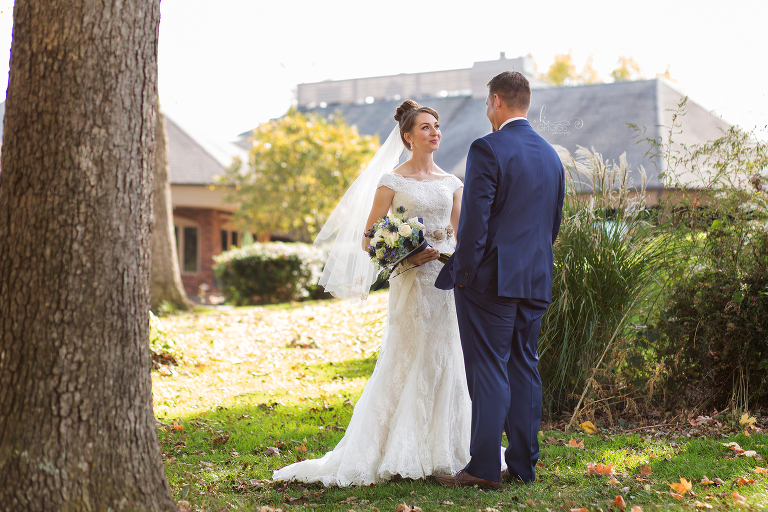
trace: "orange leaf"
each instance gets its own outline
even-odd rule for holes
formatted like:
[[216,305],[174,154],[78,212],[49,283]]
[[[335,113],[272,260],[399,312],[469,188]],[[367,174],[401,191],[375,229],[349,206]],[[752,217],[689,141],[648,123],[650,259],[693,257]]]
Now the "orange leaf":
[[588,474],[595,475],[607,476],[611,476],[615,474],[614,468],[614,464],[605,465],[605,466],[601,463],[587,463],[586,466],[587,466]]
[[675,493],[670,493],[674,498],[678,500],[682,500],[683,498],[683,496],[679,494]]
[[700,485],[713,485],[714,483],[713,481],[709,480],[709,478],[705,475],[702,479],[700,483],[702,484]]
[[768,469],[756,466],[753,471],[757,474],[768,474]]
[[568,446],[573,447],[584,449],[585,447],[584,442],[585,441],[581,440],[578,442],[573,438],[572,437],[569,441]]
[[614,478],[612,478],[606,482],[607,484],[619,487],[621,484],[619,481]]
[[691,491],[692,487],[692,483],[683,478],[680,478],[680,483],[674,483],[669,485],[675,492],[681,494],[685,494]]
[[646,465],[642,465],[641,467],[640,465],[640,476],[642,477],[646,476],[651,473],[651,467]]
[[739,477],[739,478],[740,479],[736,480],[736,484],[740,486],[743,485],[748,485],[753,484],[756,482],[755,481],[750,479],[748,480],[743,477]]
[[622,496],[621,495],[617,495],[613,501],[613,505],[617,506],[618,508],[623,509],[625,508],[626,504]]
[[307,451],[307,450],[306,446],[302,444],[301,448],[300,446],[300,451],[305,451],[303,452]]
[[174,421],[172,428],[173,431],[180,431],[184,429],[185,428],[176,421]]
[[589,509],[585,508],[570,508],[570,512],[589,512]]
[[740,495],[738,492],[734,491],[732,494],[732,496],[734,500],[734,504],[738,506],[747,507],[746,501],[744,496]]

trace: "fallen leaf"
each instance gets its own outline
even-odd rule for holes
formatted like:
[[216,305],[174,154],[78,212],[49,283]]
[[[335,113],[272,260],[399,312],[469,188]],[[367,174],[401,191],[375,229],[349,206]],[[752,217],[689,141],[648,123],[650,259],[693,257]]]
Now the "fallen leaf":
[[739,494],[739,493],[735,491],[731,494],[734,500],[734,504],[741,507],[748,508],[745,497]]
[[757,474],[768,474],[768,469],[756,466],[753,471]]
[[745,477],[740,477],[735,481],[737,486],[754,484],[755,482],[754,480],[748,479],[750,480],[743,478]]
[[745,450],[742,449],[738,443],[734,442],[731,442],[727,443],[722,443],[723,446],[728,447],[738,455],[742,454]]
[[185,428],[181,425],[176,421],[174,421],[172,428],[173,431],[181,431]]
[[741,416],[739,421],[741,425],[754,425],[756,422],[756,418],[749,415],[748,411],[747,413],[745,413]]
[[713,507],[711,504],[703,502],[697,500],[694,502],[694,506],[697,508],[701,508],[712,509]]
[[670,493],[674,498],[678,500],[682,500],[683,498],[683,496],[677,493]]
[[395,512],[413,512],[413,509],[405,503],[400,503],[402,504],[398,504],[398,505]]
[[719,478],[720,477],[715,477],[713,480],[716,485],[724,485],[724,481]]
[[606,482],[607,484],[612,485],[617,487],[621,486],[621,483],[617,480],[614,477]]
[[302,451],[306,452],[307,450],[306,446],[302,444],[302,446],[298,449],[301,451]]
[[224,444],[228,441],[230,436],[227,434],[221,434],[215,438],[211,441],[211,445],[214,446]]
[[709,480],[709,478],[705,475],[702,479],[700,483],[702,485],[713,485],[714,483],[713,481]]
[[610,476],[615,475],[614,464],[610,464],[605,466],[601,463],[590,463],[592,462],[586,464],[588,472],[588,474],[595,475],[606,476]]
[[651,467],[646,465],[642,465],[641,467],[640,465],[640,476],[643,477],[644,477],[651,473]]
[[598,432],[597,428],[595,427],[593,423],[589,421],[586,421],[578,425],[585,432],[590,435],[597,434]]
[[589,512],[589,509],[585,508],[569,508],[570,512]]
[[613,501],[613,505],[617,506],[618,508],[623,509],[625,508],[626,504],[622,496],[621,495],[617,495]]
[[573,447],[584,449],[585,447],[584,442],[585,441],[581,440],[578,442],[573,438],[571,438],[568,443],[568,446]]
[[269,447],[261,454],[268,456],[275,455],[279,455],[280,453],[278,448],[274,447]]
[[681,494],[685,494],[691,491],[692,487],[692,483],[683,478],[680,478],[680,483],[674,483],[669,485],[675,492]]
[[643,512],[643,511],[642,507],[638,506],[633,506],[630,510],[630,512]]
[[741,455],[741,456],[746,457],[755,457],[758,455],[756,451],[752,450],[745,450]]

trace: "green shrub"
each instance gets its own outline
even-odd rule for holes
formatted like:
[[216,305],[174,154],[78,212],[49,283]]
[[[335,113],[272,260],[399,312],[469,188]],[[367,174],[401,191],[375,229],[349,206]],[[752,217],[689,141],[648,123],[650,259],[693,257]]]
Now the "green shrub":
[[689,405],[712,405],[720,409],[731,406],[747,409],[756,404],[765,404],[768,397],[768,231],[759,223],[743,220],[744,211],[734,213],[729,221],[717,220],[706,234],[695,266],[677,282],[660,323],[664,335],[657,350],[668,371],[667,388],[672,395],[684,398]]
[[744,131],[735,126],[723,131],[722,136],[709,142],[687,146],[672,141],[681,131],[685,99],[673,113],[667,140],[643,139],[651,145],[650,153],[665,162],[665,172],[661,175],[667,188],[676,190],[674,207],[668,216],[676,231],[684,235],[688,253],[675,271],[668,274],[669,292],[655,315],[662,335],[652,344],[665,375],[665,403],[681,407],[706,407],[746,409],[759,403],[768,403],[768,296],[768,197],[764,191],[768,166],[768,144],[753,133]]
[[225,252],[214,258],[216,262],[214,271],[227,300],[238,305],[251,304],[269,304],[296,300],[320,298],[324,296],[323,290],[316,284],[321,274],[326,255],[322,250],[310,244],[296,243],[270,242],[272,243],[257,243]]

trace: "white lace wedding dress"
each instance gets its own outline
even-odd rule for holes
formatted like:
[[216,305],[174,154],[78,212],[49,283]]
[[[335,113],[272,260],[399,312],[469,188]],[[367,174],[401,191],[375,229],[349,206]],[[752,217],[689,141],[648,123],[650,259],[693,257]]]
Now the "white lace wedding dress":
[[[321,483],[325,485],[365,485],[390,479],[395,475],[416,479],[435,474],[453,474],[464,468],[469,459],[471,404],[466,385],[464,365],[452,291],[442,291],[433,286],[442,265],[438,260],[408,271],[417,273],[402,312],[393,322],[391,317],[399,300],[405,273],[390,280],[388,316],[383,343],[375,369],[354,409],[353,415],[344,437],[334,449],[321,458],[295,463],[274,472],[273,479]],[[418,181],[389,172],[378,183],[395,191],[392,208],[404,206],[408,217],[421,217],[426,228],[428,243],[442,252],[453,252],[455,244],[449,228],[454,193],[463,183],[452,175],[436,180]]]

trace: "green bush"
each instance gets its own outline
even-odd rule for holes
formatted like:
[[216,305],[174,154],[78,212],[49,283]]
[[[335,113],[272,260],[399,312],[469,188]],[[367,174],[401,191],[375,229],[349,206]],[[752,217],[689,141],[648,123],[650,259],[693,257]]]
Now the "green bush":
[[296,300],[320,298],[326,296],[321,288],[316,284],[321,274],[326,255],[323,251],[310,244],[296,243],[270,242],[272,243],[255,243],[245,247],[233,249],[215,257],[216,264],[214,270],[221,289],[228,301],[238,305],[253,304],[269,304]]
[[718,408],[732,406],[747,409],[754,405],[767,403],[768,395],[768,233],[761,222],[745,221],[743,211],[734,213],[729,221],[716,220],[706,234],[695,266],[677,282],[659,326],[664,334],[657,350],[668,371],[667,388],[672,395],[684,398],[688,404],[702,405],[710,404]]
[[747,409],[768,402],[768,296],[768,197],[764,191],[768,166],[768,144],[755,134],[733,127],[723,131],[722,136],[709,142],[687,146],[672,141],[681,131],[685,99],[673,113],[667,140],[643,139],[651,145],[650,153],[665,162],[665,172],[660,175],[668,189],[676,189],[674,206],[667,218],[683,236],[688,248],[677,269],[668,274],[668,292],[655,315],[662,335],[652,345],[664,374],[665,401],[667,406]]

